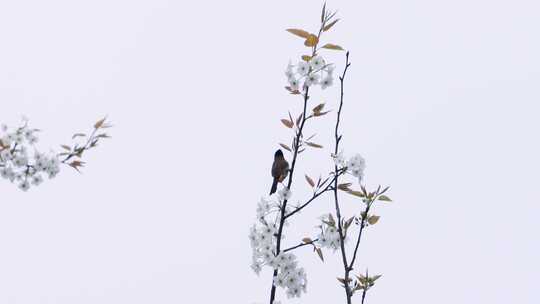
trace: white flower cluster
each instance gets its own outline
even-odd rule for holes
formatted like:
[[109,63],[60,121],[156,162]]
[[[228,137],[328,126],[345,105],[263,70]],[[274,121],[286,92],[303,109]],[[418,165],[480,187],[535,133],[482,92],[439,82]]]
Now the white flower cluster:
[[336,228],[331,226],[327,226],[319,235],[318,238],[318,242],[321,247],[328,248],[335,250],[337,250],[338,249],[340,245],[340,241],[339,234]]
[[332,249],[335,251],[340,248],[340,237],[334,221],[329,215],[324,215],[326,216],[321,217],[322,223],[321,227],[321,231],[317,238],[319,238],[317,242],[320,246],[320,247]]
[[304,88],[319,84],[323,90],[325,89],[333,84],[333,76],[334,66],[331,64],[326,64],[324,59],[320,56],[314,56],[309,62],[303,61],[298,62],[296,66],[289,63],[285,72],[289,85],[290,91],[299,91],[301,82],[303,81],[302,89]]
[[40,130],[29,128],[26,119],[24,125],[11,131],[6,125],[2,125],[0,137],[0,176],[12,182],[18,182],[18,186],[21,190],[26,191],[33,185],[36,186],[42,183],[43,179],[43,175],[53,178],[60,172],[60,161],[54,153],[48,155],[38,152],[33,145],[38,141],[37,132]]
[[339,167],[342,168],[346,167],[347,172],[358,178],[360,184],[364,177],[364,172],[366,167],[366,163],[364,158],[360,154],[356,154],[347,161],[341,150],[338,154],[333,156],[335,164]]
[[278,270],[278,275],[274,279],[274,283],[275,285],[286,289],[286,293],[288,298],[300,297],[302,292],[306,293],[307,281],[307,277],[304,268],[297,266],[296,256],[291,253],[281,253],[276,257],[274,258],[274,262],[275,266]]
[[251,267],[255,273],[259,274],[265,264],[273,269],[278,269],[278,274],[274,279],[275,285],[286,289],[286,293],[288,297],[300,297],[301,293],[306,291],[307,279],[306,274],[303,268],[299,267],[295,255],[291,253],[282,253],[275,255],[276,239],[277,230],[274,225],[269,224],[258,227],[254,225],[251,229],[249,236],[253,253]]
[[[277,235],[277,230],[276,223],[280,215],[280,204],[274,200],[282,201],[289,198],[291,193],[288,189],[284,187],[277,194],[267,198],[262,198],[257,206],[257,216],[259,224],[253,225],[250,230],[249,237],[252,249],[252,263],[251,267],[256,274],[259,274],[263,266],[269,266],[270,268],[278,270],[278,274],[274,279],[274,284],[285,289],[288,297],[300,297],[301,293],[306,291],[307,279],[306,274],[303,268],[298,267],[298,263],[294,254],[281,252],[276,255]],[[272,219],[270,215],[275,212],[276,217]]]
[[256,215],[257,213],[257,219],[262,220],[264,220],[265,217],[272,212],[274,208],[273,207],[270,200],[268,200],[265,198],[263,196],[257,205]]
[[282,202],[291,198],[292,194],[292,193],[289,188],[285,187],[282,187],[278,192],[278,199]]
[[[278,191],[274,194],[268,197],[262,197],[257,205],[256,213],[257,215],[257,219],[263,223],[263,224],[267,222],[267,218],[266,217],[272,214],[278,214],[281,210],[281,205],[285,200],[289,200],[292,195],[292,193],[288,188],[284,187]],[[291,210],[291,206],[287,205],[285,209],[285,214],[288,214]]]

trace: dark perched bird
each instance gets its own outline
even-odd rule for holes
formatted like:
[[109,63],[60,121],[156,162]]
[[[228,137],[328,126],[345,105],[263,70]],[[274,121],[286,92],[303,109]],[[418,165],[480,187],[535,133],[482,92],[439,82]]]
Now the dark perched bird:
[[274,157],[274,161],[272,166],[271,173],[273,180],[272,186],[270,191],[270,195],[276,192],[278,182],[281,182],[287,177],[289,169],[289,163],[286,161],[282,152],[279,148],[275,153]]

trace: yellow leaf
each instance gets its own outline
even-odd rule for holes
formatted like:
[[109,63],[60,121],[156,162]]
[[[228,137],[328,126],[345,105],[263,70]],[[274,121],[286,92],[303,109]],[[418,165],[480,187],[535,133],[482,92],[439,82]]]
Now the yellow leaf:
[[306,174],[305,176],[306,180],[312,188],[313,186],[314,188],[315,184],[314,181]]
[[307,145],[311,147],[318,148],[323,148],[323,146],[312,142],[306,142]]
[[95,123],[94,128],[97,129],[98,129],[103,126],[104,123],[106,119],[106,117],[102,119]]
[[306,31],[299,29],[287,29],[287,31],[295,35],[300,37],[305,38],[307,39],[310,35],[310,33]]
[[312,57],[308,55],[302,55],[301,59],[302,57],[302,61],[303,60],[307,62],[308,62],[310,61]]
[[297,90],[293,90],[290,86],[286,86],[285,89],[288,90],[291,94],[296,95],[301,93]]
[[380,216],[373,215],[371,216],[370,216],[367,220],[370,225],[374,225],[375,224],[379,221],[380,217]]
[[315,113],[317,113],[323,110],[323,109],[325,105],[325,103],[322,103],[320,104],[315,107],[314,107],[312,111]]
[[316,248],[315,251],[316,251],[318,255],[322,262],[323,261],[324,263],[324,259],[322,251],[320,248]]
[[344,50],[341,46],[333,44],[328,43],[326,44],[322,47],[322,48],[334,50]]
[[311,243],[313,242],[311,238],[307,237],[305,238],[303,238],[302,241],[307,244]]
[[325,111],[323,112],[316,112],[312,115],[316,117],[317,117],[325,115],[331,111]]
[[309,35],[306,39],[304,43],[304,45],[308,47],[312,47],[316,45],[317,45],[318,41],[319,41],[317,36],[313,35],[314,34],[309,34]]
[[281,121],[286,127],[291,128],[293,127],[293,122],[286,119],[281,119]]
[[290,152],[292,152],[291,148],[285,144],[280,143],[279,145],[285,149],[286,150]]

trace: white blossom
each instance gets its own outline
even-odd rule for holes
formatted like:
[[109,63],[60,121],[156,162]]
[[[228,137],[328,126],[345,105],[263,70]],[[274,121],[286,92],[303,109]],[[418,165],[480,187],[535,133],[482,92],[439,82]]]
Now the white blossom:
[[308,74],[310,70],[310,66],[307,62],[301,61],[297,64],[297,73],[301,75],[302,76],[304,76]]
[[288,79],[290,79],[294,77],[293,67],[294,67],[290,62],[289,63],[285,71],[285,74]]
[[362,181],[364,174],[365,166],[366,168],[365,159],[359,154],[355,154],[347,163],[347,170],[354,176],[358,178],[359,182],[363,182]]
[[282,201],[289,200],[292,195],[292,192],[286,187],[282,187],[278,192],[278,196],[281,202]]
[[318,238],[317,244],[318,243],[320,247],[327,248],[331,249],[335,251],[335,250],[339,249],[340,243],[340,236],[338,231],[336,227],[332,225],[328,225],[329,221],[327,217],[323,217],[321,229],[320,235],[319,233]]
[[37,174],[33,176],[32,175],[31,181],[32,185],[38,186],[39,185],[43,182],[43,179],[41,175]]
[[[249,233],[249,238],[252,250],[252,258],[251,269],[258,275],[264,266],[277,270],[277,275],[273,279],[275,285],[284,289],[288,297],[299,297],[302,293],[306,291],[307,280],[305,270],[298,266],[297,258],[293,253],[287,252],[281,252],[276,255],[277,235],[278,229],[274,223],[277,218],[273,220],[269,217],[269,212],[265,212],[271,210],[273,203],[270,199],[277,198],[282,200],[290,198],[290,192],[288,188],[284,187],[269,199],[263,197],[259,202],[257,206],[257,217],[263,219],[251,227]],[[274,215],[278,217],[280,213]]]
[[269,201],[263,197],[262,197],[259,202],[257,206],[257,218],[260,219],[265,217],[271,210],[271,206]]
[[293,76],[288,79],[290,88],[292,91],[296,91],[300,89],[299,88],[300,82]]
[[[33,145],[38,141],[37,133],[37,129],[33,129],[28,126],[28,123],[25,119],[23,126],[17,128],[11,129],[4,125],[0,129],[4,133],[0,135],[0,177],[8,180],[12,182],[17,181],[20,189],[27,192],[31,185],[38,186],[44,181],[41,172],[46,174],[51,178],[55,177],[60,171],[60,161],[53,151],[50,155],[39,153]],[[33,158],[28,156],[33,154]]]
[[332,86],[333,82],[333,77],[332,79],[331,75],[327,75],[326,77],[321,80],[321,88],[324,89],[328,88],[328,87]]
[[316,71],[321,69],[325,66],[325,62],[323,58],[320,56],[314,56],[310,61],[309,63],[312,69]]
[[358,178],[359,183],[363,182],[365,167],[366,169],[366,163],[364,158],[360,154],[356,154],[346,161],[342,150],[336,155],[332,155],[333,158],[336,165],[341,168],[346,168],[347,172],[354,176]]
[[24,191],[27,191],[30,187],[30,186],[29,182],[25,180],[26,181],[24,181],[19,184],[19,188]]
[[329,76],[333,76],[333,73],[335,69],[335,66],[333,64],[329,64],[329,66],[328,64],[325,70],[326,70],[326,71]]
[[334,155],[333,154],[334,163],[339,167],[344,167],[346,164],[346,159],[345,159],[343,151],[338,152],[338,154]]
[[315,85],[319,83],[320,76],[318,74],[312,73],[307,76],[305,82],[305,86],[310,86]]

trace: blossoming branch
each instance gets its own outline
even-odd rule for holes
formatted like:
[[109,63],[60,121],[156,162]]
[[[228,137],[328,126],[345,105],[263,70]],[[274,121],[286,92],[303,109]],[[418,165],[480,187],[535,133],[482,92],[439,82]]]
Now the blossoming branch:
[[[325,4],[322,11],[319,29],[317,35],[301,29],[288,29],[287,31],[304,39],[304,45],[310,49],[310,55],[301,55],[301,60],[294,64],[289,62],[285,71],[287,82],[286,89],[293,95],[302,96],[302,110],[296,119],[289,111],[287,118],[281,119],[281,123],[292,131],[293,135],[290,144],[280,143],[280,147],[290,153],[291,161],[290,166],[280,149],[275,154],[272,174],[274,181],[270,195],[262,197],[257,206],[257,221],[250,230],[249,237],[252,249],[252,269],[259,275],[264,266],[273,270],[270,294],[270,304],[281,303],[276,300],[277,287],[282,288],[289,299],[299,297],[307,291],[307,272],[300,264],[294,251],[309,245],[324,263],[323,249],[329,249],[333,252],[339,252],[344,268],[344,276],[337,279],[345,291],[347,304],[351,304],[354,293],[361,292],[361,302],[365,301],[367,290],[371,288],[380,275],[370,276],[367,271],[353,276],[353,272],[362,234],[366,227],[376,224],[380,217],[370,213],[373,204],[377,201],[392,201],[385,194],[388,189],[378,186],[376,190],[369,192],[364,185],[365,160],[359,153],[346,158],[339,145],[342,138],[339,128],[344,101],[344,82],[347,71],[350,65],[348,51],[343,72],[339,77],[340,85],[340,93],[334,133],[335,146],[331,155],[335,164],[329,174],[316,180],[304,173],[305,180],[312,189],[312,195],[291,206],[292,190],[295,169],[300,154],[308,148],[324,149],[323,145],[313,142],[314,135],[305,137],[306,121],[329,114],[323,102],[311,108],[309,104],[313,90],[317,87],[324,90],[334,84],[335,65],[327,62],[320,53],[323,49],[343,51],[341,46],[332,43],[320,44],[322,35],[330,30],[339,20],[334,12],[327,11]],[[291,218],[327,192],[333,193],[335,208],[334,212],[325,213],[319,218],[320,224],[314,237],[305,237],[300,242],[287,247],[282,246],[286,231],[295,228]],[[340,213],[339,191],[343,191],[359,199],[365,208],[357,214],[347,218]],[[346,245],[349,239],[354,239],[350,251]],[[347,176],[353,177],[353,181],[339,182]],[[282,184],[277,192],[277,182]],[[354,190],[356,183],[361,190]],[[357,226],[356,232],[351,231]]]
[[[12,129],[6,125],[1,125],[0,142],[0,176],[5,179],[13,183],[16,183],[21,190],[25,191],[29,190],[32,186],[39,186],[44,180],[44,176],[52,180],[60,171],[62,165],[67,165],[80,172],[80,168],[84,167],[85,163],[82,159],[85,152],[98,146],[99,141],[110,137],[104,130],[112,126],[103,118],[95,123],[90,134],[81,133],[77,133],[72,136],[73,145],[60,145],[64,152],[56,152],[51,149],[45,153],[41,151],[35,146],[39,139],[40,129],[32,128],[29,124],[28,119],[23,118],[21,125]],[[82,142],[77,142],[77,140],[82,140]]]

